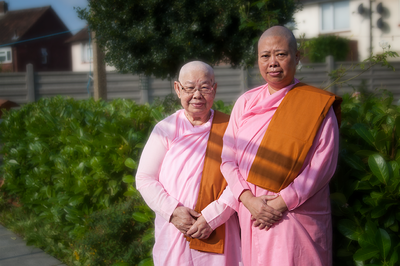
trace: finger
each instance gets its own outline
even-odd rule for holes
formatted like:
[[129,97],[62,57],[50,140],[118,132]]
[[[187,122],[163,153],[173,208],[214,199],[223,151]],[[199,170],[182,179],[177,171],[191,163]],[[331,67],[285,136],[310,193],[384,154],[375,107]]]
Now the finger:
[[264,230],[262,229],[266,228],[268,227],[264,224],[260,224],[260,226],[258,227],[260,230]]
[[199,213],[191,209],[189,209],[189,211],[190,215],[197,218],[201,216],[201,213]]
[[198,231],[198,230],[197,226],[193,225],[186,233],[188,235],[192,235]]
[[278,197],[279,195],[277,194],[275,195],[266,195],[260,196],[263,200],[263,201],[267,202],[266,201],[272,200]]
[[253,225],[254,227],[258,227],[262,224],[260,222],[256,220],[257,221],[254,221]]

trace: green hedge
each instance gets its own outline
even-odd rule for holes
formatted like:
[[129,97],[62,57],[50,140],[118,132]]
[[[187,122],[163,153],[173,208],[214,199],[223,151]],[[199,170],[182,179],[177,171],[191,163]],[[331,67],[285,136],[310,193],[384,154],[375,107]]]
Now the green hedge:
[[[4,145],[2,152],[4,156],[4,162],[1,169],[1,175],[6,181],[1,189],[3,196],[12,197],[22,205],[24,209],[36,215],[43,225],[49,225],[59,231],[63,238],[68,237],[71,243],[90,233],[92,224],[99,211],[114,208],[126,200],[127,184],[122,181],[122,177],[133,173],[124,163],[129,157],[131,162],[135,166],[148,135],[155,122],[151,111],[161,113],[162,107],[154,108],[147,105],[138,105],[128,100],[115,100],[109,103],[91,100],[79,101],[58,97],[40,100],[36,103],[24,105],[19,111],[5,112],[0,126],[1,140]],[[39,243],[32,239],[28,243],[40,245],[46,245],[42,242]],[[136,200],[137,207],[144,205],[143,201]],[[144,228],[151,227],[151,223],[144,221]],[[51,234],[50,238],[58,238]],[[80,254],[75,254],[78,259]],[[65,237],[64,232],[69,233]]]
[[400,212],[400,176],[399,172],[400,158],[400,110],[399,106],[392,105],[393,98],[389,93],[379,97],[371,95],[362,94],[351,97],[345,94],[342,106],[342,124],[340,130],[341,139],[340,146],[340,155],[337,171],[331,183],[331,194],[334,222],[334,265],[394,265],[398,265],[398,256],[400,244],[399,232]]
[[[23,106],[20,111],[6,112],[0,128],[4,159],[1,171],[6,183],[1,189],[3,196],[18,198],[24,209],[46,226],[51,228],[53,242],[62,246],[72,245],[73,253],[66,251],[73,258],[70,265],[126,265],[151,263],[149,257],[153,239],[152,222],[153,215],[133,187],[134,173],[141,150],[154,123],[166,116],[165,109],[170,113],[179,107],[173,97],[158,102],[156,106],[138,105],[131,101],[117,100],[108,103],[89,100],[78,101],[56,97]],[[334,228],[334,264],[342,265],[398,265],[399,238],[400,209],[399,205],[400,181],[399,167],[400,163],[400,111],[398,106],[392,105],[393,97],[385,94],[381,97],[363,94],[352,97],[345,95],[342,110],[340,153],[338,168],[331,184],[331,193]],[[226,105],[219,101],[213,107],[229,113],[233,105]],[[72,243],[64,242],[67,236]]]

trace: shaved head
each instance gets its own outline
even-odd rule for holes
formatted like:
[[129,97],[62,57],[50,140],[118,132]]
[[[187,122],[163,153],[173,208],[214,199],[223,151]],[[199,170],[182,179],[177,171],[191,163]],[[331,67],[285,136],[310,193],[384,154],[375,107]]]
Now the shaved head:
[[289,44],[289,46],[295,53],[297,50],[297,42],[295,37],[291,31],[285,27],[283,26],[273,26],[265,31],[261,36],[258,43],[259,45],[264,38],[269,37],[277,36],[286,38]]
[[179,73],[179,80],[181,80],[188,74],[194,72],[201,71],[206,74],[209,75],[213,82],[214,82],[214,72],[213,68],[209,65],[201,61],[192,61],[183,65]]

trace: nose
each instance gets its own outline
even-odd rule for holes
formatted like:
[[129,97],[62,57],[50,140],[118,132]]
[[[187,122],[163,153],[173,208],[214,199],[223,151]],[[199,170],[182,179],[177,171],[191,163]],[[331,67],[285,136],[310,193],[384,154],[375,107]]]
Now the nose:
[[199,90],[200,89],[196,89],[193,95],[194,100],[195,99],[199,99],[203,97]]
[[275,55],[271,55],[270,58],[269,63],[269,67],[274,68],[279,66],[279,63],[276,56]]

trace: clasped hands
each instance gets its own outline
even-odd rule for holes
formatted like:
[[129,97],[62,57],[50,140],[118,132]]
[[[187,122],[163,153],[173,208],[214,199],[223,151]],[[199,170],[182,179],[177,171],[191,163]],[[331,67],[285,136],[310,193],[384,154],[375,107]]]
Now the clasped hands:
[[170,222],[182,233],[186,236],[193,237],[191,238],[205,239],[209,237],[213,230],[208,224],[202,215],[191,209],[183,206],[178,206],[174,211],[171,217]]
[[263,230],[263,229],[268,230],[272,227],[273,224],[281,220],[282,216],[282,212],[287,210],[287,207],[281,196],[275,195],[276,196],[265,195],[257,197],[254,196],[251,191],[247,190],[241,194],[240,199],[245,207],[250,211],[251,215],[251,219],[254,221],[253,226]]

